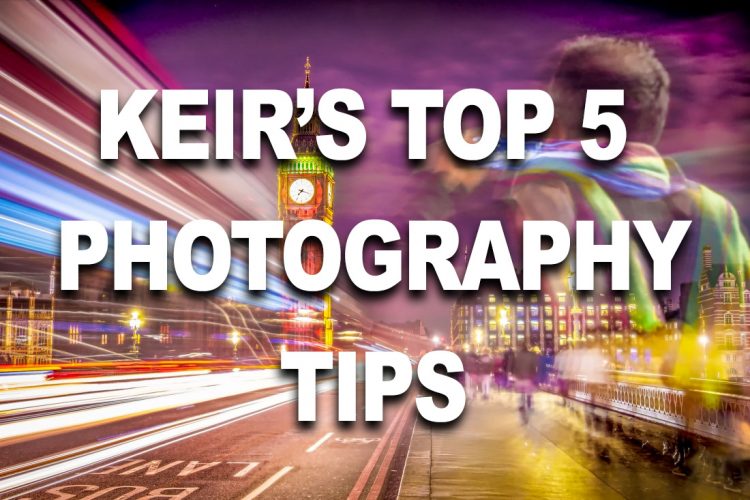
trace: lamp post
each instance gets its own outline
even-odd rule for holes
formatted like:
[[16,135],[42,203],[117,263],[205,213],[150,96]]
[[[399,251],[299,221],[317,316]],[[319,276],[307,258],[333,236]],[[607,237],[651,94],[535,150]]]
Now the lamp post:
[[232,343],[233,347],[233,358],[236,360],[238,357],[238,346],[241,338],[240,333],[235,330],[233,330],[230,335],[229,341]]
[[140,317],[140,313],[137,311],[132,311],[130,316],[129,325],[132,332],[132,336],[131,353],[137,356],[139,354],[140,344],[140,335],[138,331],[142,325],[142,321]]

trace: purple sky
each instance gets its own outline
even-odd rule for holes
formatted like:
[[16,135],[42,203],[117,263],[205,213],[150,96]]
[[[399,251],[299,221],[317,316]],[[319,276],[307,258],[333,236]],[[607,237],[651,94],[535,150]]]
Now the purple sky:
[[[687,16],[615,4],[608,6],[569,2],[567,6],[510,7],[484,2],[350,2],[334,4],[317,2],[182,2],[115,3],[109,6],[170,74],[186,88],[278,88],[291,92],[303,83],[302,65],[309,54],[313,63],[313,86],[320,91],[336,87],[350,87],[363,95],[368,139],[366,151],[356,163],[337,169],[336,227],[343,232],[365,218],[383,218],[398,222],[426,217],[414,207],[448,207],[446,194],[423,181],[406,159],[406,127],[404,117],[389,110],[389,93],[392,88],[443,88],[448,96],[460,88],[479,87],[493,93],[500,102],[507,88],[542,88],[552,49],[563,39],[589,33],[643,36],[653,44],[672,77],[672,99],[667,128],[660,149],[677,157],[688,175],[722,192],[737,206],[746,224],[750,221],[750,177],[745,173],[750,133],[750,53],[746,20],[731,12],[702,12]],[[396,292],[369,302],[375,312],[397,320],[424,317],[429,325],[447,334],[450,299],[434,293],[418,299]],[[467,197],[453,192],[450,205],[485,218],[498,218],[479,192]],[[269,182],[275,182],[273,164],[256,166]]]

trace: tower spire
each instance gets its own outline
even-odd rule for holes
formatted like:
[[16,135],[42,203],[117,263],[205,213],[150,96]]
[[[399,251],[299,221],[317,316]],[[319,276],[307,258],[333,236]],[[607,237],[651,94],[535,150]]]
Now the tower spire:
[[311,67],[310,58],[308,55],[306,58],[306,62],[304,66],[305,72],[305,81],[304,88],[310,88],[310,79]]

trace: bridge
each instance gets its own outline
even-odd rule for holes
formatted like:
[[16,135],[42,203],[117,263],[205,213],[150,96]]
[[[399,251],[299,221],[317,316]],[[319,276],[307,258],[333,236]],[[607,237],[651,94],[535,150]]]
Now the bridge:
[[[566,396],[559,395],[551,385],[536,394],[530,416],[519,415],[517,395],[505,391],[492,394],[488,400],[473,400],[460,421],[444,427],[417,422],[412,436],[400,490],[400,498],[443,497],[457,495],[477,498],[502,496],[546,498],[568,497],[638,498],[644,495],[708,498],[729,498],[748,494],[745,475],[750,451],[747,446],[749,418],[747,396],[703,389],[680,389],[664,387],[654,375],[654,384],[618,382],[592,384],[582,380],[571,380]],[[744,387],[721,384],[731,391],[742,392]]]

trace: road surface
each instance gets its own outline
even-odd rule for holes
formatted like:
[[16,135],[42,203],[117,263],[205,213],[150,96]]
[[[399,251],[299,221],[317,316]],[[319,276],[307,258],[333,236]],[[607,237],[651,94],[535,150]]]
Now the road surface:
[[[0,456],[0,488],[4,499],[50,499],[84,500],[172,498],[250,499],[255,498],[369,498],[395,496],[414,418],[413,399],[403,397],[386,404],[383,424],[339,424],[336,418],[336,395],[333,382],[329,380],[319,383],[318,420],[314,425],[297,423],[294,386],[283,384],[221,398],[122,418],[114,413],[109,419],[45,432],[7,441]],[[44,409],[19,416],[5,415],[0,420],[0,434],[4,426],[50,418],[67,418],[78,413],[85,414],[124,403],[98,393],[102,402],[85,402],[60,409]],[[163,387],[179,384],[175,379],[163,379]],[[148,395],[133,396],[138,401]],[[174,397],[170,394],[155,399]]]

